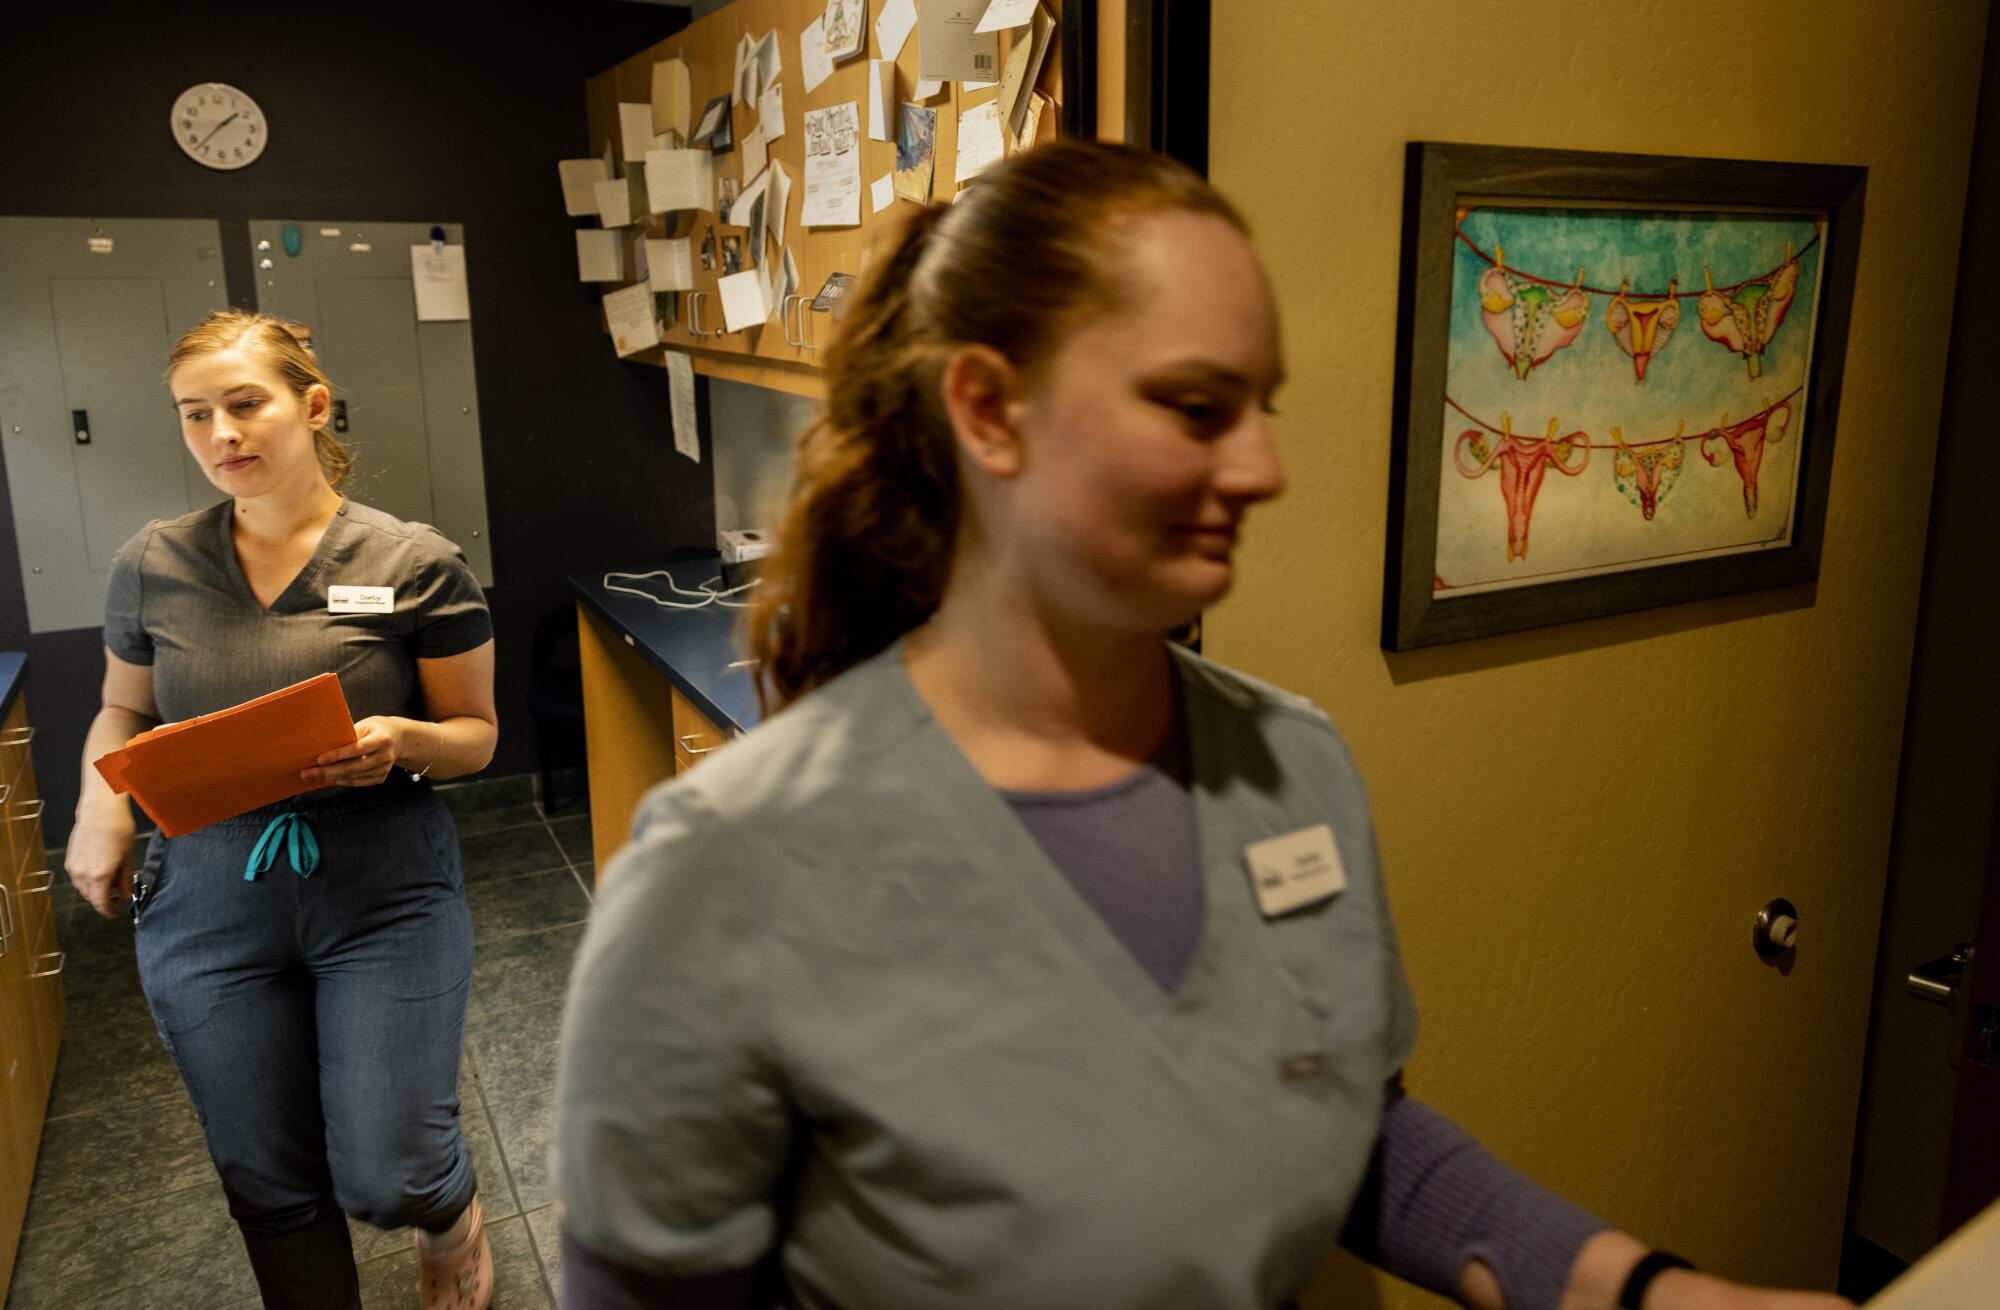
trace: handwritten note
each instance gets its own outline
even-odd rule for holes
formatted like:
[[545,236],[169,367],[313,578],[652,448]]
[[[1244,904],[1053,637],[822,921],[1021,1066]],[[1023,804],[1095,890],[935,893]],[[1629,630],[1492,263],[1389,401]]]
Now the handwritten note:
[[418,321],[453,321],[470,320],[464,245],[445,245],[439,250],[429,243],[411,245],[411,260]]
[[699,434],[692,363],[689,355],[676,351],[668,351],[665,356],[670,386],[670,405],[674,444],[677,451],[694,462],[700,463]]
[[616,351],[622,357],[656,346],[661,342],[652,289],[643,282],[603,295],[605,313]]
[[799,38],[802,74],[806,92],[810,94],[833,73],[834,65],[826,50],[824,19],[823,14],[806,27]]
[[802,223],[806,226],[850,226],[860,223],[860,139],[858,103],[851,101],[824,109],[805,112],[806,160],[805,192],[802,210]]

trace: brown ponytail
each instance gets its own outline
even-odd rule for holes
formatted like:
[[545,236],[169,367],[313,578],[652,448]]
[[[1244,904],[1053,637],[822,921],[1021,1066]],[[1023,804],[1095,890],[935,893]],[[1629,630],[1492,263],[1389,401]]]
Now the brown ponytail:
[[[193,359],[239,347],[273,370],[302,402],[311,386],[320,385],[332,393],[332,383],[321,369],[312,350],[310,329],[268,315],[234,309],[212,312],[177,341],[170,354],[166,375]],[[324,475],[332,488],[338,491],[349,477],[353,462],[351,452],[324,426],[314,429],[315,450]]]
[[827,402],[796,452],[792,490],[746,619],[761,703],[771,713],[891,644],[935,613],[949,579],[962,517],[956,449],[941,393],[942,372],[955,349],[971,343],[994,348],[1025,372],[1043,363],[1082,320],[1119,309],[1124,302],[1114,236],[1138,217],[1174,209],[1209,214],[1247,231],[1234,207],[1197,175],[1171,159],[1117,144],[1061,140],[1017,156],[985,174],[958,202],[917,209],[860,282],[824,363]]

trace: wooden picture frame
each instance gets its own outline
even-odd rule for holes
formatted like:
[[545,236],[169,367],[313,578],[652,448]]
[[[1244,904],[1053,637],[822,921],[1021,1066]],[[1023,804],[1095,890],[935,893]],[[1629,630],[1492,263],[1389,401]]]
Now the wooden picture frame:
[[1812,579],[1817,577],[1867,173],[1859,167],[1413,142],[1407,149],[1382,646],[1400,651]]

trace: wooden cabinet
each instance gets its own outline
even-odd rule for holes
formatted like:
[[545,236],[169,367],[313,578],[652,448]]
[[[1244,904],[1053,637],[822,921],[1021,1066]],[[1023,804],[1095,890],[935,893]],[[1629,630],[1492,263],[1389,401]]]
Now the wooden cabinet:
[[63,1027],[62,955],[52,902],[55,873],[45,855],[40,818],[42,807],[36,784],[25,698],[18,698],[0,731],[0,1290],[11,1275]]
[[579,646],[585,713],[586,753],[589,776],[596,880],[601,881],[608,860],[626,843],[638,803],[653,786],[695,766],[727,741],[729,734],[703,715],[661,672],[650,664],[591,610],[579,602]]

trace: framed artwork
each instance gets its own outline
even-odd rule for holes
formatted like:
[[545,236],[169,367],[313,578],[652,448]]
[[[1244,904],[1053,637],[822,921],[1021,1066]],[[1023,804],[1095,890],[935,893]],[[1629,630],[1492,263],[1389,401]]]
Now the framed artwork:
[[1593,153],[1419,142],[1408,146],[1383,645],[1397,651],[1816,578],[1867,173],[1859,167]]

